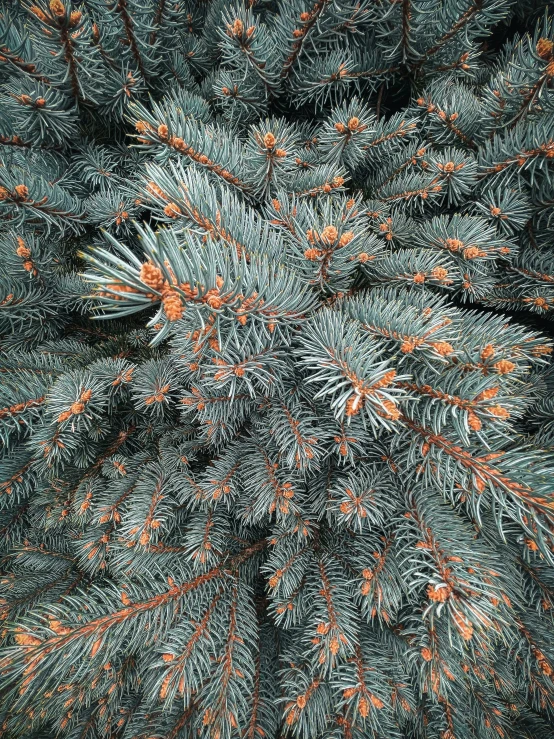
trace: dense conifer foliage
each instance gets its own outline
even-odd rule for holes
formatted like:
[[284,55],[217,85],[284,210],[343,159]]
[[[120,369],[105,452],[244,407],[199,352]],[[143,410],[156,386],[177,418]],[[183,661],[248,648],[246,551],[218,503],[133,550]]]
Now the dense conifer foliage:
[[3,0],[0,11],[0,635],[0,734],[7,739],[543,739],[554,738],[554,376],[549,321],[554,312],[554,15],[541,0],[38,0]]

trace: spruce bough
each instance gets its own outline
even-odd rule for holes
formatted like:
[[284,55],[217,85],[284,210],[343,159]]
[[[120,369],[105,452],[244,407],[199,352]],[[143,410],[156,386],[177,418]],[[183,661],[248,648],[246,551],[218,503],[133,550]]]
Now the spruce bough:
[[0,735],[9,739],[509,739],[554,738],[554,403],[550,319],[554,309],[554,22],[542,0],[259,1],[41,0],[4,3],[0,12],[0,526],[1,568]]

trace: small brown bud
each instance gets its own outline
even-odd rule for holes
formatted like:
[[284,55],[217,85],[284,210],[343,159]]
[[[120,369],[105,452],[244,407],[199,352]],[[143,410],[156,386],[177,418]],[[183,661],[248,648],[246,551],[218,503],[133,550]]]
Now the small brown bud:
[[55,16],[60,18],[65,16],[65,11],[66,13],[65,7],[61,1],[62,0],[50,0],[49,6],[51,13]]
[[329,225],[324,228],[321,234],[321,241],[330,245],[336,241],[338,236],[338,232],[335,226]]
[[234,36],[238,36],[242,35],[244,28],[242,21],[240,19],[236,19],[231,27],[231,31]]
[[553,57],[554,42],[551,40],[543,37],[538,40],[536,47],[537,53],[541,59],[548,61]]
[[353,239],[355,235],[353,231],[348,231],[343,233],[339,241],[339,247],[343,247],[350,243]]
[[432,269],[432,276],[434,279],[441,280],[445,279],[447,277],[448,273],[446,269],[442,267],[439,266]]
[[308,248],[304,253],[305,258],[309,260],[310,261],[316,261],[321,255],[321,251],[315,248]]
[[271,149],[275,146],[276,140],[276,139],[273,133],[269,132],[267,133],[266,133],[263,139],[266,148]]
[[30,257],[31,253],[30,249],[25,245],[25,243],[21,237],[18,237],[18,246],[16,250],[16,254],[20,257],[26,259]]
[[162,290],[164,283],[164,278],[160,269],[152,263],[148,262],[143,264],[142,264],[139,277],[142,282],[152,289],[158,292]]
[[48,18],[44,12],[37,6],[33,6],[29,9],[33,14],[43,22],[47,22]]
[[28,196],[29,192],[27,186],[23,184],[22,184],[15,186],[14,190],[18,198],[25,200]]
[[181,210],[177,204],[170,202],[164,207],[164,211],[165,215],[171,218],[178,218],[179,215],[181,215]]
[[163,302],[164,311],[167,317],[171,321],[176,321],[183,317],[184,306],[179,295],[176,292],[172,291],[164,297]]
[[513,371],[517,367],[514,363],[508,360],[502,359],[495,363],[492,367],[500,374],[508,374]]

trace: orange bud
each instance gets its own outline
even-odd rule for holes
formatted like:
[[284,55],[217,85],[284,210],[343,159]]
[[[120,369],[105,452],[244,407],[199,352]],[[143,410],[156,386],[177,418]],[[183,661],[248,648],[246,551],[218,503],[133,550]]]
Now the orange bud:
[[21,245],[16,249],[16,253],[18,257],[25,258],[29,258],[31,254],[31,252],[29,248],[25,246],[23,241],[21,239]]
[[244,28],[242,21],[240,19],[236,19],[231,27],[232,34],[236,36],[242,35]]
[[148,531],[144,530],[141,535],[139,541],[139,542],[142,546],[146,546],[149,543],[150,539],[150,535]]
[[169,689],[169,685],[171,681],[172,677],[171,670],[164,678],[161,685],[159,693],[159,700],[165,700]]
[[510,417],[509,411],[501,406],[497,405],[489,408],[489,412],[495,416],[499,418],[506,419]]
[[476,246],[471,246],[464,250],[463,254],[466,259],[473,259],[480,256],[484,256],[486,254]]
[[487,344],[483,349],[481,352],[480,357],[483,361],[491,358],[495,355],[495,351],[493,346],[491,344]]
[[447,356],[454,352],[452,345],[447,342],[435,342],[431,344],[435,350],[442,356]]
[[445,245],[449,250],[454,251],[459,251],[464,245],[462,241],[461,240],[452,238],[449,238],[445,240]]
[[159,292],[162,290],[164,283],[163,275],[160,269],[150,262],[142,264],[139,276],[141,281],[153,290]]
[[121,600],[124,605],[127,606],[131,605],[132,601],[128,595],[125,591],[121,591]]
[[433,268],[432,273],[431,273],[433,278],[439,280],[443,280],[447,277],[448,273],[448,272],[445,268],[441,267],[437,267]]
[[27,186],[22,184],[15,186],[14,190],[18,197],[24,200],[28,197],[29,192]]
[[431,601],[438,602],[442,603],[447,601],[449,597],[452,589],[448,586],[437,586],[430,584],[427,588],[427,593],[428,597]]
[[310,261],[317,261],[317,259],[321,256],[322,252],[318,249],[314,248],[309,248],[311,249],[307,249],[304,253],[305,258],[309,260]]
[[473,627],[466,617],[461,614],[457,612],[454,612],[453,618],[458,629],[462,637],[466,641],[470,641],[473,635],[474,630]]
[[342,234],[339,241],[339,246],[342,247],[346,246],[346,245],[352,241],[355,235],[353,231],[347,231]]
[[363,398],[359,395],[355,394],[350,396],[347,401],[346,406],[345,414],[349,417],[353,416],[359,413],[361,408],[363,404]]
[[537,52],[540,58],[544,60],[549,61],[552,57],[553,54],[554,42],[551,40],[543,37],[538,40],[536,47]]
[[338,236],[338,232],[335,226],[329,225],[324,228],[321,234],[321,240],[325,243],[330,245],[336,242]]
[[17,644],[24,646],[37,646],[41,644],[41,640],[27,632],[23,631],[22,627],[16,627],[15,632],[15,640]]
[[61,17],[65,16],[65,8],[61,0],[50,0],[49,6],[50,10],[55,17]]
[[371,701],[375,708],[380,709],[384,707],[384,703],[376,696],[372,694],[371,697]]
[[178,205],[172,202],[167,204],[164,208],[164,214],[169,217],[174,219],[179,217],[182,213],[182,212]]
[[517,367],[514,363],[508,360],[503,359],[495,363],[492,367],[500,374],[508,374],[513,371]]
[[266,148],[271,149],[275,146],[276,140],[276,139],[273,133],[269,132],[264,135],[263,141]]
[[36,6],[32,6],[30,9],[31,12],[42,21],[46,22],[48,19],[46,15],[40,8]]

